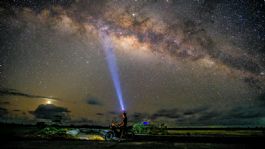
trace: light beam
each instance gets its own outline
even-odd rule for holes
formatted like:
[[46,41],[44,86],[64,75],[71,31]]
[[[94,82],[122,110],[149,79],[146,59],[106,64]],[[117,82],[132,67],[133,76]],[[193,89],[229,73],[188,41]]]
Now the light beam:
[[118,68],[117,66],[115,53],[113,51],[113,47],[111,43],[111,41],[107,34],[103,31],[101,31],[100,34],[101,42],[105,53],[108,66],[109,72],[110,72],[113,83],[120,106],[122,111],[126,110],[125,109],[123,101],[122,91],[120,83]]

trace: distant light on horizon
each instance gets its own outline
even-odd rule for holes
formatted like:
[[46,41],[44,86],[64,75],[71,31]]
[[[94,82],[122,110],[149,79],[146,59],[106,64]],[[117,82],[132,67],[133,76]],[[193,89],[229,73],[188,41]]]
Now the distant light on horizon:
[[45,101],[43,102],[46,104],[53,104],[53,101],[52,100],[54,99],[44,98]]

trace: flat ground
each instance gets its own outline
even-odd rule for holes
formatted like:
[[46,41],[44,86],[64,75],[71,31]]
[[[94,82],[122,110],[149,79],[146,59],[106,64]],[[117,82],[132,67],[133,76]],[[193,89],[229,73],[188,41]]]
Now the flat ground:
[[259,148],[263,148],[265,144],[254,144],[250,143],[248,144],[244,144],[243,142],[239,144],[234,144],[226,143],[228,144],[212,143],[189,143],[167,142],[153,142],[155,141],[147,142],[116,142],[94,141],[82,141],[74,140],[76,141],[70,140],[72,141],[58,140],[24,140],[16,141],[18,140],[14,140],[12,141],[7,141],[0,147],[3,148],[14,148],[29,149],[33,148],[48,149],[56,148],[57,149],[84,149],[88,148],[103,149],[107,148],[120,149],[154,149],[171,149],[175,148],[180,149],[232,149]]
[[[265,144],[265,133],[264,129],[259,128],[253,129],[207,129],[185,129],[169,130],[167,135],[137,135],[132,139],[120,141],[101,141],[81,140],[74,138],[70,138],[54,135],[57,137],[48,137],[41,132],[45,129],[34,126],[8,125],[0,125],[0,132],[1,144],[0,148],[20,148],[25,149],[38,148],[43,149],[51,148],[60,149],[73,149],[94,148],[99,149],[103,148],[126,149],[130,149],[134,148],[139,149],[169,149],[173,148],[184,149],[222,149],[230,149],[261,148],[263,149]],[[79,128],[85,136],[91,134],[91,128]],[[60,131],[57,130],[49,131],[48,136],[55,131],[60,134]],[[76,129],[74,128],[66,128],[69,129]],[[58,130],[65,130],[63,128]]]
[[262,136],[257,137],[253,136],[249,137],[212,137],[200,136],[202,137],[196,136],[157,136],[142,135],[136,136],[133,140],[115,141],[92,141],[84,140],[62,139],[38,139],[40,138],[35,139],[31,138],[32,139],[24,138],[16,138],[2,139],[2,143],[1,148],[11,148],[32,149],[30,148],[51,149],[53,148],[58,149],[84,149],[89,148],[102,149],[106,148],[121,149],[171,149],[175,148],[180,149],[249,149],[259,148],[263,149],[265,144],[265,137],[260,137]]

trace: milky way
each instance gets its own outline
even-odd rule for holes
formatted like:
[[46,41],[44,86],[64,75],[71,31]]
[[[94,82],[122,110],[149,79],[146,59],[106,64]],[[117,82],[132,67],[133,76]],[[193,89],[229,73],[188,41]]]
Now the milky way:
[[175,127],[181,125],[237,125],[256,126],[265,124],[264,98],[265,90],[265,54],[264,50],[265,34],[265,27],[264,1],[253,1],[187,0],[123,0],[119,1],[89,0],[27,1],[12,1],[0,2],[0,95],[1,121],[32,123],[44,118],[50,120],[57,114],[61,115],[65,123],[84,123],[106,125],[116,116],[120,108],[112,82],[108,68],[100,34],[104,34],[108,36],[117,59],[123,96],[130,122],[134,122],[143,120],[164,121],[170,126]]

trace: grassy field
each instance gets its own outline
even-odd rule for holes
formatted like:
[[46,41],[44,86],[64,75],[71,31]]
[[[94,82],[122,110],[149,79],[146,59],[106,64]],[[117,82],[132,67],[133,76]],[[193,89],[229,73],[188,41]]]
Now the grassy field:
[[223,130],[214,129],[204,130],[206,129],[201,130],[187,129],[183,130],[179,129],[180,130],[168,130],[168,134],[171,135],[184,135],[201,136],[206,136],[204,135],[210,136],[208,135],[215,136],[264,136],[264,130],[260,129],[261,130],[254,130],[256,129],[251,130],[251,129],[246,130],[242,130],[234,129],[236,130],[231,129]]

